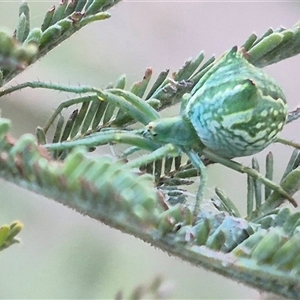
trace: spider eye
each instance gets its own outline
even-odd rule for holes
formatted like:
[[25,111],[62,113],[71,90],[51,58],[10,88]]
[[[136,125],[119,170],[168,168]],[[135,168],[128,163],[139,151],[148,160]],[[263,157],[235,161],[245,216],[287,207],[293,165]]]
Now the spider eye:
[[157,133],[154,131],[155,127],[153,123],[151,122],[150,122],[147,127],[147,130],[149,134],[152,134],[150,135],[154,137],[157,136]]
[[154,127],[152,123],[153,122],[150,122],[147,127],[148,127],[148,131],[149,131],[153,130],[153,126]]

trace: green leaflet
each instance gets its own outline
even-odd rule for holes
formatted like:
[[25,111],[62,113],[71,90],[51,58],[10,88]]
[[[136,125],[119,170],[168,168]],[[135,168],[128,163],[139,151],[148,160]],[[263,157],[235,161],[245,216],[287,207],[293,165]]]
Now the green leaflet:
[[32,43],[27,43],[27,42],[22,45],[20,43],[16,42],[14,38],[4,31],[0,31],[0,70],[5,72],[8,70],[14,70],[23,69],[29,65],[32,61],[38,50],[37,44]]
[[[105,11],[116,4],[121,0],[108,0],[102,1],[96,0],[90,1],[72,0],[63,0],[58,5],[51,8],[46,12],[45,16],[40,28],[30,28],[30,10],[27,3],[22,3],[19,10],[19,20],[17,25],[15,38],[8,35],[3,36],[4,33],[0,32],[0,70],[5,70],[3,77],[3,82],[1,85],[6,83],[22,71],[29,65],[37,60],[83,27],[93,22],[106,19],[111,15]],[[5,50],[9,49],[9,55],[5,54]],[[14,41],[18,41],[20,45],[14,43]]]
[[15,237],[22,229],[23,228],[23,224],[22,223],[18,221],[14,221],[9,225],[6,224],[1,226],[0,229],[0,251],[5,249],[16,243],[20,243],[19,239],[15,238]]
[[[267,229],[261,228],[258,223],[251,222],[247,223],[245,220],[233,217],[225,213],[204,212],[200,214],[195,225],[184,225],[180,228],[173,226],[173,233],[166,234],[161,239],[171,247],[172,241],[176,242],[179,253],[190,261],[196,263],[225,275],[230,274],[230,277],[245,283],[253,287],[272,292],[285,297],[293,299],[297,299],[300,291],[297,283],[300,271],[299,238],[299,213],[292,212],[290,209],[285,208],[274,213],[273,222]],[[187,217],[187,212],[184,212],[183,208],[177,207],[177,214],[182,216],[181,222],[186,220],[184,224],[188,224]],[[175,212],[170,212],[170,216],[176,216]],[[177,254],[177,250],[170,250],[173,254]],[[289,216],[282,221],[283,216]],[[165,224],[168,218],[164,216]]]
[[155,223],[159,209],[157,205],[158,195],[153,185],[152,177],[148,174],[140,175],[133,172],[131,168],[119,162],[115,162],[110,158],[92,159],[88,157],[86,151],[81,148],[77,148],[68,155],[63,163],[52,160],[45,150],[37,145],[35,139],[32,135],[23,135],[13,146],[9,141],[9,137],[5,134],[8,129],[8,120],[0,118],[0,131],[2,135],[0,146],[2,153],[0,160],[1,171],[0,176],[6,179],[51,198],[59,199],[60,202],[85,214],[90,214],[95,218],[103,219],[108,212],[115,211],[115,219],[119,222],[126,220],[148,224]]

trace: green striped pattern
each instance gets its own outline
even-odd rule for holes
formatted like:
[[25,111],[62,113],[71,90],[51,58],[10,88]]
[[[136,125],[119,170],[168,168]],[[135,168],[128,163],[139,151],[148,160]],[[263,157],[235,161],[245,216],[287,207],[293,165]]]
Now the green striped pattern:
[[184,112],[184,117],[190,120],[200,139],[205,146],[224,157],[237,157],[250,155],[259,152],[272,143],[278,134],[282,129],[287,117],[287,108],[284,93],[276,82],[264,72],[250,64],[244,57],[242,53],[237,51],[236,46],[221,58],[216,64],[198,83],[191,92],[191,96]]

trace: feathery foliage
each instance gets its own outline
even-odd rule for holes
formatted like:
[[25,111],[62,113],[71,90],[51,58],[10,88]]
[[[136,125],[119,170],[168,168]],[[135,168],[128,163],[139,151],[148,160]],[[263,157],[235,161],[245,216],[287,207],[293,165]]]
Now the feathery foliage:
[[[120,77],[114,85],[101,89],[87,86],[73,87],[40,82],[28,82],[11,87],[3,88],[0,92],[0,97],[26,87],[51,89],[77,94],[74,98],[61,103],[46,124],[37,128],[36,137],[26,133],[17,141],[9,134],[10,120],[0,118],[0,174],[1,178],[43,195],[113,227],[136,236],[149,243],[183,259],[264,291],[269,291],[290,298],[297,299],[300,292],[298,282],[300,267],[300,243],[299,228],[300,213],[289,207],[278,207],[287,199],[272,185],[273,155],[268,153],[265,176],[260,175],[258,165],[255,158],[251,169],[225,159],[222,163],[242,173],[248,173],[247,215],[244,219],[231,200],[220,190],[216,188],[217,197],[211,200],[210,210],[200,207],[200,213],[196,215],[187,203],[190,195],[182,186],[193,184],[191,178],[199,175],[199,170],[192,165],[191,157],[187,158],[174,145],[168,144],[163,146],[145,136],[143,126],[159,118],[159,111],[186,99],[182,96],[191,90],[216,63],[214,56],[205,61],[202,52],[193,60],[187,61],[179,71],[172,74],[170,79],[168,70],[162,71],[151,86],[152,69],[147,69],[142,80],[127,89],[125,76]],[[40,28],[30,29],[29,7],[25,2],[20,6],[19,21],[14,37],[0,31],[0,56],[1,84],[5,84],[27,67],[84,26],[94,21],[107,19],[110,15],[105,11],[119,1],[110,0],[70,1],[65,0],[47,12]],[[292,29],[268,30],[261,38],[251,35],[241,47],[250,63],[258,67],[262,67],[296,55],[300,53],[300,27],[297,23]],[[291,196],[300,189],[300,154],[295,149],[279,185]],[[115,143],[129,145],[118,160],[108,157],[90,157],[89,152],[100,146]],[[22,227],[21,223],[15,222],[10,225],[3,225],[0,229],[0,250],[6,248],[17,241],[15,237]],[[206,166],[215,160],[209,150],[205,149],[199,155]],[[61,114],[62,110],[79,104],[80,108],[74,110],[66,121]],[[299,109],[290,112],[286,124],[299,118]],[[135,159],[135,154],[142,149],[152,152]],[[56,127],[54,136],[50,138],[48,131],[53,123]],[[261,181],[267,185],[263,197]],[[131,129],[134,123],[141,125],[140,129]]]

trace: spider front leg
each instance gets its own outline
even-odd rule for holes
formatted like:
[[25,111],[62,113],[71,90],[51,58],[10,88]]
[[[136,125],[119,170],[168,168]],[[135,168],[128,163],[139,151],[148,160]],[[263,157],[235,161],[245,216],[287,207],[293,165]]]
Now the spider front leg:
[[294,198],[290,195],[278,184],[268,179],[262,175],[254,169],[244,166],[238,163],[226,158],[220,156],[216,154],[210,150],[206,148],[201,152],[207,157],[207,158],[217,163],[223,164],[224,165],[228,167],[241,173],[245,173],[254,178],[260,181],[265,185],[284,196],[287,199],[291,202],[294,207],[298,206]]
[[[46,132],[62,110],[76,104],[82,103],[81,113],[81,117],[83,124],[83,129],[87,129],[91,125],[92,129],[96,129],[98,124],[102,119],[102,124],[105,123],[115,122],[115,125],[119,126],[125,124],[128,120],[128,116],[130,117],[129,121],[139,122],[144,125],[148,124],[151,121],[159,118],[159,115],[153,107],[157,107],[160,105],[160,101],[155,99],[150,99],[145,101],[133,93],[128,91],[123,90],[125,83],[117,83],[115,88],[98,89],[90,86],[65,86],[56,84],[39,82],[26,82],[0,91],[0,97],[25,88],[40,88],[76,94],[81,96],[64,102],[59,106],[43,128],[44,131]],[[113,113],[115,109],[118,109],[118,113],[114,117]],[[104,104],[99,110],[100,103]],[[123,117],[127,115],[127,119]]]

